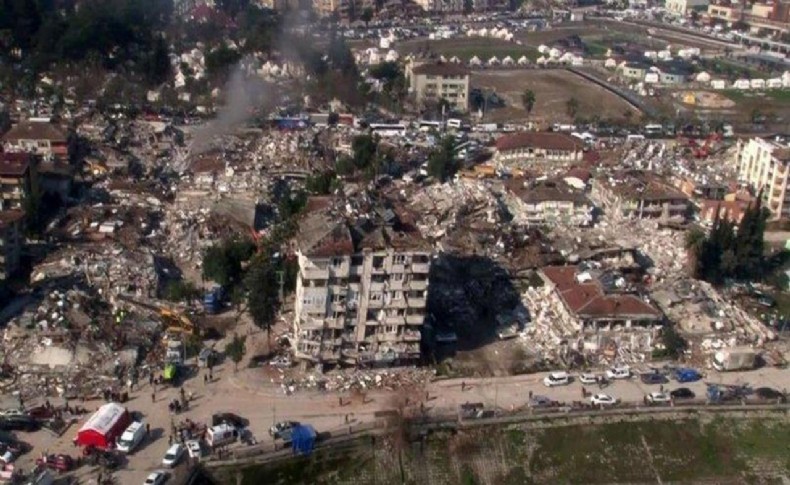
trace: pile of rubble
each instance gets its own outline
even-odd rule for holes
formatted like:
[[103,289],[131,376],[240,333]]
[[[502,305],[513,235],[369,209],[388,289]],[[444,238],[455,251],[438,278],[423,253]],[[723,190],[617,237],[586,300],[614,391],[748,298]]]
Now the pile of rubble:
[[397,368],[382,370],[340,370],[322,374],[310,374],[303,377],[283,377],[281,387],[284,393],[289,395],[302,390],[314,389],[338,393],[358,391],[362,392],[372,389],[383,389],[390,390],[405,387],[419,386],[427,383],[435,377],[435,370],[427,368],[413,368]]

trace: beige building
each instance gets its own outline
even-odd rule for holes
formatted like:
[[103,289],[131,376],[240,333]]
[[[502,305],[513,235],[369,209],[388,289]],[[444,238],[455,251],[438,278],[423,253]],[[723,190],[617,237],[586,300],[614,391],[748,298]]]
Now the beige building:
[[764,203],[771,213],[773,219],[790,218],[790,191],[788,191],[788,176],[790,172],[790,145],[759,138],[753,138],[747,141],[739,140],[736,160],[739,180],[748,184],[757,191],[762,190]]
[[469,71],[463,66],[450,63],[425,63],[421,64],[413,62],[407,68],[407,75],[410,85],[410,90],[414,95],[417,103],[430,102],[436,102],[442,99],[446,100],[454,110],[464,112],[468,111],[469,93]]
[[19,267],[23,242],[23,227],[24,213],[20,210],[8,210],[6,211],[0,211],[0,282],[7,280]]
[[666,0],[665,7],[668,11],[684,16],[690,14],[691,10],[704,9],[709,5],[709,0]]
[[524,132],[504,135],[496,139],[496,148],[495,159],[497,163],[508,167],[530,169],[548,169],[572,165],[583,160],[584,153],[584,142],[580,139],[564,133],[554,132]]
[[607,213],[615,217],[632,218],[650,218],[668,221],[686,222],[691,214],[691,205],[688,196],[650,172],[632,170],[618,173],[608,177],[594,180],[591,194],[594,201]]
[[514,222],[522,223],[528,226],[587,226],[593,223],[594,205],[582,192],[573,188],[561,180],[548,180],[526,184],[524,180],[512,179],[507,184],[508,190],[517,198],[518,210],[513,213],[517,214]]
[[430,247],[413,231],[405,230],[390,219],[388,226],[367,221],[352,226],[325,211],[318,211],[307,215],[301,224],[296,241],[299,269],[296,290],[293,346],[296,358],[304,365],[355,365],[374,366],[414,363],[420,356],[421,331],[425,319],[431,254]]

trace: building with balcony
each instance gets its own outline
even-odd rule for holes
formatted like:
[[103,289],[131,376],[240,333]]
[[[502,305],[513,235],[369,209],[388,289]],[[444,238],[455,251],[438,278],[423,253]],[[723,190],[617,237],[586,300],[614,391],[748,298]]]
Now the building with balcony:
[[29,154],[23,153],[2,153],[0,156],[0,211],[15,209],[23,209],[25,199],[33,193],[37,188],[37,176],[35,158]]
[[296,288],[293,347],[297,360],[305,366],[382,366],[416,362],[420,357],[421,330],[425,319],[431,254],[431,249],[412,227],[405,225],[388,208],[385,220],[368,219],[349,221],[332,214],[329,210],[322,209],[309,213],[301,222],[295,245],[299,266]]
[[788,191],[788,175],[790,175],[790,143],[758,138],[753,138],[747,141],[738,140],[736,160],[739,181],[743,182],[756,191],[762,191],[764,206],[770,211],[772,220],[785,219],[790,216],[790,191]]
[[526,184],[523,180],[511,179],[507,185],[508,190],[514,195],[518,209],[511,212],[516,214],[514,222],[523,224],[527,226],[590,226],[594,220],[593,216],[594,206],[582,191],[573,188],[561,180],[548,180]]
[[68,156],[68,142],[66,133],[58,126],[48,121],[22,121],[12,127],[3,137],[4,151],[14,153],[26,153],[40,156],[48,160],[57,159],[65,160]]
[[19,269],[19,267],[23,243],[23,227],[24,213],[20,210],[6,210],[0,212],[0,285]]
[[592,197],[604,211],[616,217],[633,218],[651,218],[677,222],[686,222],[691,214],[691,204],[688,196],[650,172],[632,170],[620,172],[609,177],[594,180],[591,193]]
[[570,166],[582,161],[584,154],[584,142],[580,139],[564,133],[554,132],[525,132],[523,133],[507,134],[500,137],[496,140],[496,152],[494,156],[496,162],[509,168],[532,169],[542,170]]
[[407,67],[406,74],[409,81],[410,91],[415,97],[416,103],[437,102],[444,99],[455,111],[464,112],[468,111],[469,95],[469,83],[470,77],[468,69],[460,65],[449,63],[412,61]]
[[783,33],[790,32],[790,2],[784,1],[743,3],[737,1],[719,0],[710,4],[707,9],[707,17],[714,22],[724,22],[731,28],[737,23],[741,23],[748,27],[750,32],[755,33],[761,31],[767,31],[775,33]]
[[691,13],[692,10],[705,10],[709,4],[709,0],[666,0],[665,7],[668,11],[675,13],[681,16],[685,16]]

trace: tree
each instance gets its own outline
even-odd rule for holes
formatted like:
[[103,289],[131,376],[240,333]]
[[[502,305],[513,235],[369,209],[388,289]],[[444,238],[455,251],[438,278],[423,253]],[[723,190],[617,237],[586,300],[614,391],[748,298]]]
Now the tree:
[[365,23],[366,27],[372,19],[373,17],[373,10],[370,8],[365,8],[362,12],[360,16],[360,20],[361,20]]
[[579,109],[579,101],[575,97],[571,97],[566,103],[566,112],[571,119],[575,119]]
[[669,324],[662,329],[662,342],[665,348],[666,355],[674,359],[679,358],[685,352],[688,347],[688,342],[678,333],[673,325]]
[[534,107],[536,100],[535,94],[532,90],[526,89],[522,94],[522,105],[529,115]]
[[225,287],[238,282],[242,275],[242,271],[241,264],[250,258],[254,250],[254,244],[248,240],[229,240],[209,247],[205,252],[203,256],[203,276]]
[[165,40],[162,36],[158,36],[155,42],[153,51],[147,62],[146,71],[146,80],[152,85],[157,85],[161,84],[167,80],[170,72],[170,63],[167,44]]
[[164,292],[164,298],[170,301],[182,302],[186,302],[189,300],[197,298],[200,296],[200,292],[191,282],[180,280],[175,280],[167,283]]
[[267,338],[271,337],[271,328],[274,323],[280,305],[279,294],[279,282],[278,269],[272,256],[263,251],[253,259],[245,279],[245,285],[247,289],[247,302],[249,311],[255,325],[267,332]]
[[357,169],[363,170],[372,164],[378,149],[378,141],[376,137],[369,134],[356,136],[352,142],[353,162]]
[[240,336],[234,332],[233,338],[230,343],[228,343],[225,349],[226,354],[234,364],[234,372],[236,372],[239,364],[243,358],[246,351],[246,336]]
[[454,149],[455,147],[455,141],[452,136],[448,136],[443,139],[438,147],[433,150],[428,159],[428,166],[427,168],[428,174],[442,182],[452,177],[457,171],[459,167],[455,157]]

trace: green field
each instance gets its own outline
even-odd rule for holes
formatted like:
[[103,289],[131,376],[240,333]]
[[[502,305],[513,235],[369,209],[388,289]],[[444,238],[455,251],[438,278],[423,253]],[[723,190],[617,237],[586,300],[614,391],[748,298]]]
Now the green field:
[[458,39],[424,40],[407,41],[398,45],[397,49],[402,56],[408,53],[429,52],[444,56],[448,59],[455,56],[466,62],[476,55],[483,62],[496,55],[500,60],[509,55],[516,61],[522,56],[526,56],[533,63],[540,55],[535,47],[521,46],[514,43],[499,39],[487,38],[460,38]]
[[705,422],[697,420],[655,421],[562,427],[528,431],[517,426],[482,429],[451,434],[434,434],[421,441],[409,441],[378,438],[374,444],[366,439],[352,449],[323,451],[310,458],[296,459],[284,465],[252,467],[222,471],[216,474],[221,483],[236,483],[240,478],[242,484],[266,483],[275,484],[433,484],[437,485],[476,484],[514,485],[533,484],[673,483],[781,483],[780,478],[790,476],[790,424],[786,419],[742,420],[713,419]]
[[757,100],[765,100],[775,102],[790,104],[790,89],[774,89],[758,92],[736,90],[734,89],[723,90],[722,93],[723,94],[734,101]]

